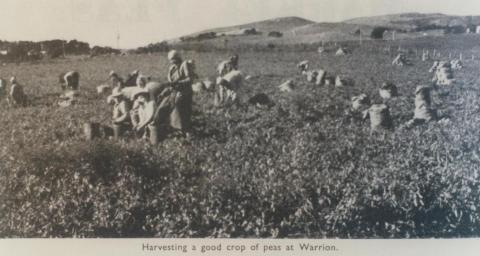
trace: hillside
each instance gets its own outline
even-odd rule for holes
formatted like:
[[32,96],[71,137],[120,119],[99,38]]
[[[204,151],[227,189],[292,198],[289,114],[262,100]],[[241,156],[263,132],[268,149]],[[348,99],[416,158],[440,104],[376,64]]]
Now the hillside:
[[260,31],[264,31],[266,32],[271,31],[275,31],[286,32],[299,27],[311,24],[315,24],[316,22],[305,19],[297,17],[280,17],[282,18],[277,18],[256,22],[241,25],[210,29],[196,33],[191,35],[196,35],[202,33],[214,32],[217,33],[224,33],[230,31],[234,31],[249,28],[254,28]]
[[437,13],[432,14],[412,13],[404,13],[402,14],[395,14],[378,16],[364,17],[356,18],[344,21],[344,23],[353,24],[359,24],[373,26],[382,26],[408,31],[412,31],[419,30],[423,27],[427,27],[433,25],[442,27],[451,26],[466,26],[472,24],[480,24],[480,16],[454,16]]
[[[359,40],[361,34],[363,40],[369,40],[372,30],[379,26],[386,27],[389,31],[384,35],[385,39],[393,38],[394,29],[396,39],[404,39],[431,36],[443,36],[446,30],[454,29],[451,33],[465,33],[467,27],[474,31],[476,25],[480,25],[480,16],[459,16],[436,13],[431,14],[413,13],[403,13],[366,17],[361,17],[338,22],[316,22],[298,17],[282,17],[234,26],[209,29],[167,41],[168,44],[189,49],[218,49],[242,47],[259,46],[310,44],[322,42],[341,42]],[[277,34],[271,35],[272,30]]]

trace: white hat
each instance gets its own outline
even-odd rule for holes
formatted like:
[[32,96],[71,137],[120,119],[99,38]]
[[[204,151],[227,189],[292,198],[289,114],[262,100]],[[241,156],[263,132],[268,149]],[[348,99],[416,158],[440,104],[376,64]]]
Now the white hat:
[[12,83],[15,83],[16,81],[16,77],[14,76],[13,75],[10,79],[11,84]]
[[113,90],[111,95],[109,96],[113,98],[116,97],[122,96],[123,94],[121,90]]
[[139,91],[135,91],[132,95],[132,99],[134,100],[141,95],[147,95],[149,96],[150,94],[148,90],[137,90]]
[[175,50],[170,50],[168,53],[168,58],[169,60],[173,59],[178,58],[180,57],[179,53]]

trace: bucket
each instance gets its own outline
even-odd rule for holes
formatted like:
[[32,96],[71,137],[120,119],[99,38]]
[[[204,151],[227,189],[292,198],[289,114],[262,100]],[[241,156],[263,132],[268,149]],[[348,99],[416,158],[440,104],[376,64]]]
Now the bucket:
[[424,120],[429,121],[435,118],[435,113],[431,107],[430,87],[424,86],[419,86],[416,88],[415,97],[415,104],[414,119],[419,120]]
[[156,145],[160,142],[159,137],[160,136],[158,127],[155,125],[150,125],[148,126],[149,132],[150,137],[149,135],[150,143],[152,145]]
[[100,133],[100,125],[99,123],[89,122],[87,123],[85,123],[83,127],[84,133],[86,140],[92,140],[95,138],[99,137]]
[[389,109],[385,104],[375,104],[371,106],[372,107],[368,110],[369,112],[370,118],[371,130],[389,129],[393,128],[392,126],[392,122]]
[[117,124],[113,124],[112,127],[113,131],[113,135],[114,139],[118,139],[122,137],[123,133],[123,129],[122,125]]

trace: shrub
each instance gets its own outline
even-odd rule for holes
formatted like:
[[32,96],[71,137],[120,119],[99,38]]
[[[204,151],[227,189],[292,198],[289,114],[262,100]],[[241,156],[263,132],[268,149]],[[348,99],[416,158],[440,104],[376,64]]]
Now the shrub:
[[283,36],[283,33],[276,31],[272,31],[268,33],[268,36],[271,37],[276,37],[278,38]]
[[383,39],[383,36],[386,30],[387,32],[388,28],[384,27],[376,27],[372,30],[371,34],[371,38],[374,39]]

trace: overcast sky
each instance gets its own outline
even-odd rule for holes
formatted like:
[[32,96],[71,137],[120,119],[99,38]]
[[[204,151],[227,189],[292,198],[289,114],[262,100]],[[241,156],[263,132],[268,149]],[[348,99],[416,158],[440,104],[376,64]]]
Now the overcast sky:
[[480,0],[321,0],[0,0],[0,40],[31,40],[35,41],[58,38],[67,40],[76,39],[99,45],[117,46],[116,33],[120,34],[119,47],[124,48],[136,47],[176,37],[205,29],[238,24],[285,16],[297,16],[316,21],[339,21],[356,17],[406,12],[419,12],[428,13],[439,12],[447,14],[470,15],[480,15]]

